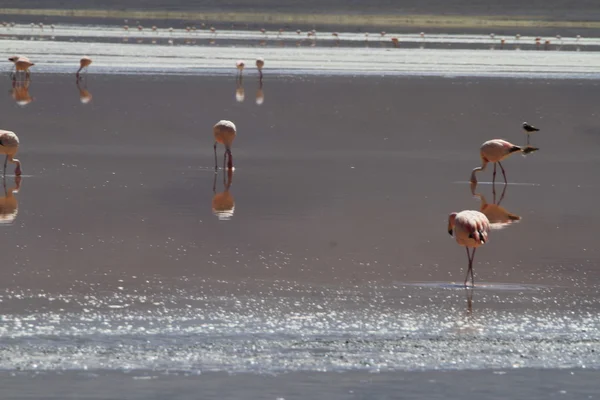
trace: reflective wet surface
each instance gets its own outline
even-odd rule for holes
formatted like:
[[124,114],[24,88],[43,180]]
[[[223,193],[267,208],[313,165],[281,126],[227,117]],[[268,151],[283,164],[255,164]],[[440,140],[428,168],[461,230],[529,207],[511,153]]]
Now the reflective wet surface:
[[[201,373],[211,371],[269,373],[332,371],[449,371],[527,368],[598,368],[600,258],[596,246],[600,215],[596,205],[598,152],[596,94],[598,87],[593,81],[524,79],[281,76],[265,70],[262,86],[251,67],[244,72],[245,101],[234,96],[240,87],[234,76],[126,76],[93,74],[93,65],[80,83],[73,74],[33,74],[28,87],[36,101],[20,106],[10,94],[0,97],[0,108],[7,111],[0,128],[16,131],[20,139],[21,181],[7,173],[0,213],[8,223],[0,225],[0,249],[4,261],[0,270],[0,368],[25,373],[71,370],[106,374],[110,371]],[[476,289],[464,290],[465,252],[446,232],[448,213],[465,209],[482,210],[496,227],[475,258]],[[502,138],[523,146],[527,140],[520,123],[525,120],[542,129],[530,138],[539,151],[526,156],[514,155],[503,161],[509,184],[491,184],[491,168],[479,173],[476,188],[467,183],[472,169],[480,165],[479,146],[487,139]],[[234,120],[238,133],[232,148],[235,170],[214,172],[212,126],[221,119]],[[5,89],[13,88],[6,76]],[[265,101],[257,105],[260,91]]]

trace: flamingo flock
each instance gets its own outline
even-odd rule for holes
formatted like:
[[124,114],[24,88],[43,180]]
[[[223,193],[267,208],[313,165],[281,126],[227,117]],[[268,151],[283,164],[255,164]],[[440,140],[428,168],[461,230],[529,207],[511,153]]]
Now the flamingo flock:
[[[475,286],[475,277],[473,263],[476,250],[490,240],[490,210],[496,210],[495,218],[510,222],[521,218],[507,212],[497,204],[493,207],[489,207],[482,196],[482,209],[453,212],[448,216],[448,233],[455,238],[458,245],[465,247],[468,259],[468,268],[464,283],[467,287],[470,278],[471,286]],[[503,139],[494,139],[484,142],[479,149],[481,165],[472,169],[470,181],[473,186],[477,184],[477,174],[485,171],[488,164],[493,163],[492,184],[496,181],[496,167],[499,166],[503,175],[505,186],[508,182],[506,172],[502,162],[514,154],[527,155],[539,149],[530,145],[530,134],[541,130],[524,121],[522,127],[527,137],[527,146],[520,146]],[[228,170],[228,181],[224,182],[225,192],[215,195],[213,202],[213,212],[226,219],[233,214],[234,204],[229,192],[233,167],[232,147],[237,134],[237,127],[233,121],[222,119],[213,126],[215,172],[219,168],[218,164],[217,147],[220,143],[224,148],[223,161],[223,170]],[[22,174],[21,163],[15,156],[19,149],[19,138],[14,132],[0,129],[0,153],[5,155],[3,175],[5,175],[8,162],[15,164],[14,174],[18,177]],[[26,81],[30,79],[30,70],[35,64],[25,56],[15,55],[8,58],[14,65],[13,82],[19,73],[25,73]],[[91,96],[87,90],[79,85],[82,71],[87,71],[92,62],[91,57],[83,56],[80,60],[78,69],[75,73],[82,103],[91,101]],[[243,102],[244,94],[242,83],[243,75],[246,64],[244,60],[238,60],[235,64],[237,71],[236,99]],[[254,61],[259,75],[260,86],[257,96],[257,104],[262,104],[264,97],[262,87],[264,59],[260,57]],[[396,46],[399,40],[394,37],[393,41]],[[381,32],[381,37],[385,36],[386,32]],[[144,29],[138,25],[139,30]],[[124,29],[128,29],[127,24]]]
[[503,175],[505,186],[503,193],[499,202],[493,207],[489,207],[482,195],[478,195],[482,200],[482,211],[468,210],[451,213],[448,218],[448,233],[455,238],[457,244],[466,248],[468,259],[468,266],[467,275],[464,282],[464,286],[468,286],[469,275],[471,279],[471,285],[475,286],[473,267],[473,261],[476,249],[488,242],[490,230],[490,216],[494,222],[507,223],[520,219],[520,217],[507,212],[499,206],[506,189],[507,179],[505,170],[501,162],[514,154],[520,153],[526,155],[538,150],[538,148],[529,145],[529,133],[540,130],[524,122],[523,127],[528,135],[527,146],[521,147],[503,139],[494,139],[484,142],[479,149],[482,165],[472,170],[470,179],[473,195],[475,195],[474,189],[477,184],[476,173],[484,171],[490,162],[494,165],[491,185],[495,185],[496,171],[496,165],[499,165]]

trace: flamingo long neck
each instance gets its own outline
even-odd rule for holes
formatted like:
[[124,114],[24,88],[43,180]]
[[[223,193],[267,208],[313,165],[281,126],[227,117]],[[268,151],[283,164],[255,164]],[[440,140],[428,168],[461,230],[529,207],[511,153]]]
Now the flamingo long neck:
[[476,180],[475,176],[476,172],[485,170],[487,166],[488,162],[487,160],[482,160],[482,166],[474,168],[472,171],[471,180],[472,182],[476,181]]

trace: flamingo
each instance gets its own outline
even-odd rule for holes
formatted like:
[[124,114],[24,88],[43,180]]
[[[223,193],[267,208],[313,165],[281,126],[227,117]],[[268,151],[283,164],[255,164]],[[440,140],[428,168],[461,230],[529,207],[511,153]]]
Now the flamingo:
[[215,139],[214,147],[215,163],[215,170],[219,169],[218,168],[217,161],[217,154],[216,150],[218,142],[225,146],[224,161],[224,169],[225,167],[225,163],[227,159],[227,155],[229,155],[229,160],[227,164],[228,169],[233,169],[233,164],[231,151],[231,147],[236,136],[236,127],[234,123],[230,121],[226,120],[221,120],[215,124],[213,128],[213,131]]
[[527,135],[527,144],[529,144],[530,136],[531,133],[541,130],[531,125],[524,121],[522,125]]
[[[468,269],[464,284],[466,287],[470,273],[473,288],[475,286],[473,268],[473,260],[476,249],[487,242],[490,229],[489,219],[483,213],[473,210],[465,210],[458,213],[454,212],[449,215],[448,224],[448,233],[455,238],[458,245],[465,246],[468,257]],[[469,252],[469,248],[472,248],[472,252]]]
[[20,176],[22,173],[21,168],[21,164],[19,160],[14,158],[18,150],[19,146],[19,140],[17,136],[14,132],[5,130],[0,130],[0,154],[6,154],[4,165],[4,176],[6,172],[7,162],[11,161],[9,162],[16,164],[15,173],[16,176]]
[[539,149],[534,147],[528,146],[524,148],[513,144],[502,139],[495,139],[484,142],[480,148],[480,155],[482,162],[482,166],[473,169],[470,180],[472,182],[477,182],[476,176],[476,172],[485,170],[486,166],[490,162],[494,163],[493,182],[495,182],[496,170],[496,163],[499,164],[503,174],[505,183],[507,183],[505,171],[500,161],[505,159],[514,153],[521,152],[524,154],[528,154]]
[[36,65],[30,61],[27,57],[21,56],[13,56],[8,59],[14,63],[15,69],[17,72],[20,71],[25,71],[26,73],[26,78],[30,78],[30,73],[29,69],[30,67]]
[[80,67],[76,74],[77,78],[79,78],[80,72],[82,70],[85,68],[87,72],[87,69],[90,64],[91,66],[92,60],[90,57],[86,56],[85,56],[80,59]]
[[238,75],[240,78],[241,79],[243,72],[243,70],[245,66],[245,64],[243,60],[238,60],[236,63],[236,67],[238,71]]
[[260,79],[261,81],[263,76],[262,74],[262,70],[264,66],[264,59],[261,57],[260,57],[256,59],[256,66],[259,72]]
[[398,38],[394,37],[392,37],[391,40],[395,47],[397,47],[399,42]]
[[231,169],[227,171],[227,181],[224,173],[223,179],[224,191],[219,193],[216,192],[216,188],[217,174],[214,174],[213,187],[212,211],[214,215],[218,217],[219,220],[228,220],[234,215],[235,205],[234,199],[230,192],[230,187],[231,187],[233,171]]

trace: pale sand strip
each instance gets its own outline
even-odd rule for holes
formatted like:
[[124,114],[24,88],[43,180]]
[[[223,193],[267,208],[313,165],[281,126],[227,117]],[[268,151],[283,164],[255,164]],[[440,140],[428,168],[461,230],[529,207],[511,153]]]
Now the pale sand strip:
[[165,11],[101,10],[20,9],[8,8],[0,8],[0,15],[19,15],[42,16],[132,19],[191,20],[234,23],[305,24],[339,25],[348,26],[381,26],[416,27],[495,28],[581,28],[596,29],[600,28],[600,21],[563,21],[532,18],[489,16],[411,15],[372,15],[330,14],[243,12],[187,12]]

